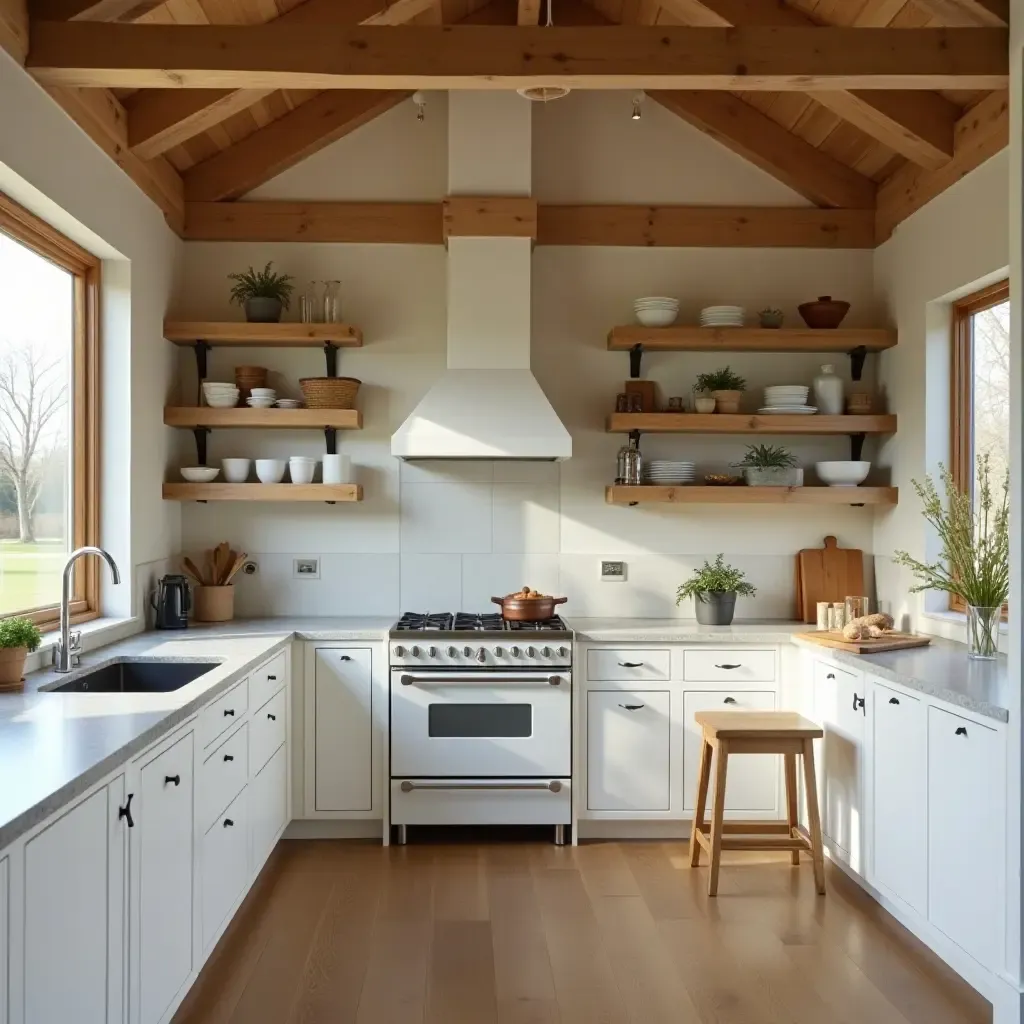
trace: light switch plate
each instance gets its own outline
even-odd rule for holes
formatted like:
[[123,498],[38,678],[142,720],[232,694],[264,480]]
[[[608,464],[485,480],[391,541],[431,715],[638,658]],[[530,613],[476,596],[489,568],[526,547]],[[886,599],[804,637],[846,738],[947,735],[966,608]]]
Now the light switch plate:
[[318,557],[293,558],[293,578],[300,579],[320,579],[320,565]]
[[600,565],[600,577],[603,582],[624,582],[626,579],[626,563],[623,561],[611,560],[601,560]]

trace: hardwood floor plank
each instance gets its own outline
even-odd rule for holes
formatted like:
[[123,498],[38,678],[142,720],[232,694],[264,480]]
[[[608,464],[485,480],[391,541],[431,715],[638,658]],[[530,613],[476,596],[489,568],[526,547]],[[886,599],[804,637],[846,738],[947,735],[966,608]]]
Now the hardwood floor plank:
[[515,1016],[509,1008],[517,1002],[555,1004],[555,991],[542,921],[532,878],[529,872],[514,873],[492,870],[488,878],[496,996],[499,1006],[505,1005],[504,1016]]
[[488,921],[461,920],[435,920],[428,981],[426,1024],[497,1024],[497,1012],[491,926]]
[[469,921],[485,921],[490,918],[487,881],[481,847],[461,845],[437,850],[434,867],[434,908],[433,915],[436,920]]
[[657,842],[622,844],[623,856],[633,875],[638,889],[655,921],[682,919],[702,918],[704,913],[701,896],[698,890],[707,886],[701,883],[699,873],[675,867],[667,854],[666,844]]

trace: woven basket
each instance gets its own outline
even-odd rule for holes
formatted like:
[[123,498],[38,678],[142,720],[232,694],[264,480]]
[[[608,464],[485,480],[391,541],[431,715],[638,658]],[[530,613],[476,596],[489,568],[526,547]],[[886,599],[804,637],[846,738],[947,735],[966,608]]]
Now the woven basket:
[[361,383],[359,379],[347,377],[316,377],[300,379],[300,385],[308,408],[335,409],[353,409]]

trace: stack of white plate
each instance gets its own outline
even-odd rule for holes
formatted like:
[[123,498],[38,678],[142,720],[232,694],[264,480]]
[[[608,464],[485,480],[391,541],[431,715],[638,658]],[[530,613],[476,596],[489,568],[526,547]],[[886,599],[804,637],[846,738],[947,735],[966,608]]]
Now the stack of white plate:
[[254,408],[269,408],[273,407],[276,401],[276,390],[268,388],[252,388],[249,396],[246,401],[248,406]]
[[646,478],[650,484],[664,486],[675,486],[694,482],[695,466],[694,462],[666,460],[653,460],[646,464]]
[[808,386],[795,386],[782,385],[768,387],[764,389],[765,406],[758,411],[762,414],[812,414],[817,411],[816,407],[807,405],[809,390]]
[[637,320],[641,325],[649,327],[663,327],[671,325],[676,319],[679,311],[679,301],[673,298],[667,297],[650,296],[639,298],[634,301],[634,312]]
[[700,313],[700,325],[706,327],[743,327],[745,319],[745,308],[740,306],[723,305],[719,306],[711,306],[703,308]]
[[280,398],[275,401],[278,408],[287,409],[297,409],[302,407],[302,402],[295,399],[288,399]]
[[237,406],[240,390],[232,384],[215,382],[203,382],[202,387],[204,396],[209,407],[216,408],[231,408]]

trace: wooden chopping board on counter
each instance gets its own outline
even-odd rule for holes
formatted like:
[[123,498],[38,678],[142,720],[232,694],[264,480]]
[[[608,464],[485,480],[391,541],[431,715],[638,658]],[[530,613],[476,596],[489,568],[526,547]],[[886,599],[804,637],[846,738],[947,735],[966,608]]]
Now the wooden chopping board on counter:
[[860,549],[839,549],[835,536],[826,536],[823,548],[802,549],[796,557],[797,618],[805,622],[816,622],[816,606],[819,601],[842,602],[848,596],[864,596],[863,553]]
[[805,633],[795,634],[795,638],[808,641],[825,647],[842,650],[859,655],[915,648],[926,646],[930,643],[930,637],[892,631],[880,638],[871,638],[856,640],[847,640],[840,631],[811,631]]

